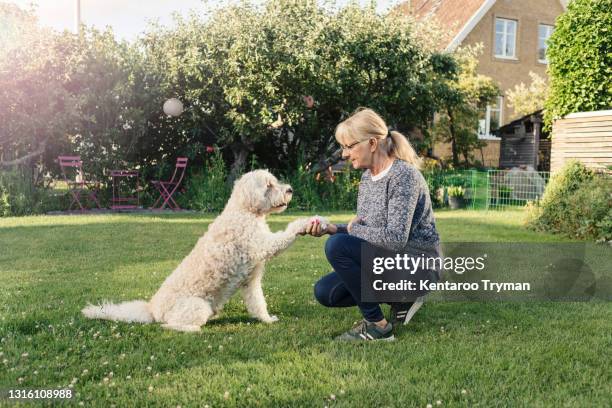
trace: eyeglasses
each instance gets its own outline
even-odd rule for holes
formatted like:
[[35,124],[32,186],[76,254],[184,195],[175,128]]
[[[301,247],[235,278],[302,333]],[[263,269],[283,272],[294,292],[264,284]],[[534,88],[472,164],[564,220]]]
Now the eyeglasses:
[[363,140],[361,141],[355,142],[350,145],[346,146],[342,145],[340,145],[341,149],[345,151],[350,151],[357,145],[363,142],[367,141],[368,140]]

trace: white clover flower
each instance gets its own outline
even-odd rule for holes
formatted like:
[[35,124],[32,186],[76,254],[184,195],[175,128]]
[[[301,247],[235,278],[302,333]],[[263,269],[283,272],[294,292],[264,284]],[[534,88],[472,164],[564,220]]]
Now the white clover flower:
[[29,355],[29,353],[25,352],[26,353],[22,353],[21,356],[22,357],[27,358]]
[[219,345],[218,349],[219,347],[219,350],[221,350],[223,349],[223,345]]
[[126,375],[126,379],[129,380],[132,378],[129,374],[127,377]]
[[330,397],[331,400],[335,400],[336,398],[337,397],[333,394],[331,394]]
[[150,385],[148,388],[148,391],[151,392],[153,391],[153,386]]
[[225,391],[224,395],[223,396],[224,399],[228,399],[230,395],[229,391]]
[[463,389],[461,390],[461,394],[465,395],[466,393],[467,395],[467,390]]
[[89,371],[88,369],[84,369],[82,373],[82,375],[86,375]]
[[441,400],[437,400],[436,403],[436,405],[441,405],[442,403],[442,401]]
[[151,366],[147,366],[147,370],[150,371],[152,370],[152,367]]

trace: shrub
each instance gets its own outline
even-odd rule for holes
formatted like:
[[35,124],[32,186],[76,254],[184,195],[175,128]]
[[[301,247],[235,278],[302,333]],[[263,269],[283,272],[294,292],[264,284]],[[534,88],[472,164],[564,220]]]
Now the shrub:
[[554,32],[548,41],[547,58],[549,62],[548,73],[550,80],[550,92],[545,104],[545,121],[547,126],[551,125],[553,120],[573,112],[605,110],[612,108],[612,86],[610,86],[610,78],[612,74],[612,25],[611,0],[572,0],[568,5],[567,11],[557,19]]
[[325,172],[314,174],[309,170],[307,165],[299,163],[295,171],[288,175],[288,182],[292,185],[294,192],[293,207],[302,210],[312,211],[331,210],[354,210],[356,206],[360,173],[347,166],[343,171],[332,176],[326,174]]
[[11,211],[9,199],[8,194],[2,185],[1,183],[0,186],[0,217],[6,217],[11,215]]
[[529,206],[527,223],[528,227],[538,230],[566,234],[573,237],[585,239],[608,240],[612,239],[612,184],[610,176],[604,175],[597,176],[582,164],[574,160],[565,165],[563,169],[552,177],[541,200]]
[[224,160],[218,148],[206,163],[202,171],[192,173],[187,182],[187,187],[184,195],[180,197],[182,204],[191,209],[201,211],[221,211],[224,207],[228,199],[231,192],[231,187],[226,180],[228,175]]
[[606,241],[612,240],[612,181],[609,176],[597,176],[592,180],[587,182],[568,198],[568,205],[564,225],[565,232],[578,238],[591,239]]
[[3,170],[0,174],[0,216],[18,216],[44,213],[48,211],[61,209],[64,204],[64,198],[53,194],[51,189],[35,186],[32,181],[32,173],[30,169],[23,167],[19,167],[8,170]]

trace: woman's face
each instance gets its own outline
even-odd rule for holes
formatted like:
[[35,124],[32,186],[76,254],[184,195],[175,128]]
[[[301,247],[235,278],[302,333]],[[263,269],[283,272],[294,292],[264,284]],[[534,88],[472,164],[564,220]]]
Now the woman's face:
[[372,138],[357,142],[354,141],[347,145],[341,145],[342,149],[342,158],[350,160],[354,169],[366,169],[371,166],[373,154],[376,146],[376,140]]

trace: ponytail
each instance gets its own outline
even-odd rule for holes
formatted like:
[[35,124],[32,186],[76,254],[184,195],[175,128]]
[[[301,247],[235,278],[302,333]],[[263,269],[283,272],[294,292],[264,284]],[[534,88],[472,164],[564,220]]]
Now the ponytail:
[[413,165],[418,169],[422,169],[422,160],[418,155],[406,137],[398,131],[389,131],[386,140],[387,154],[401,160]]

